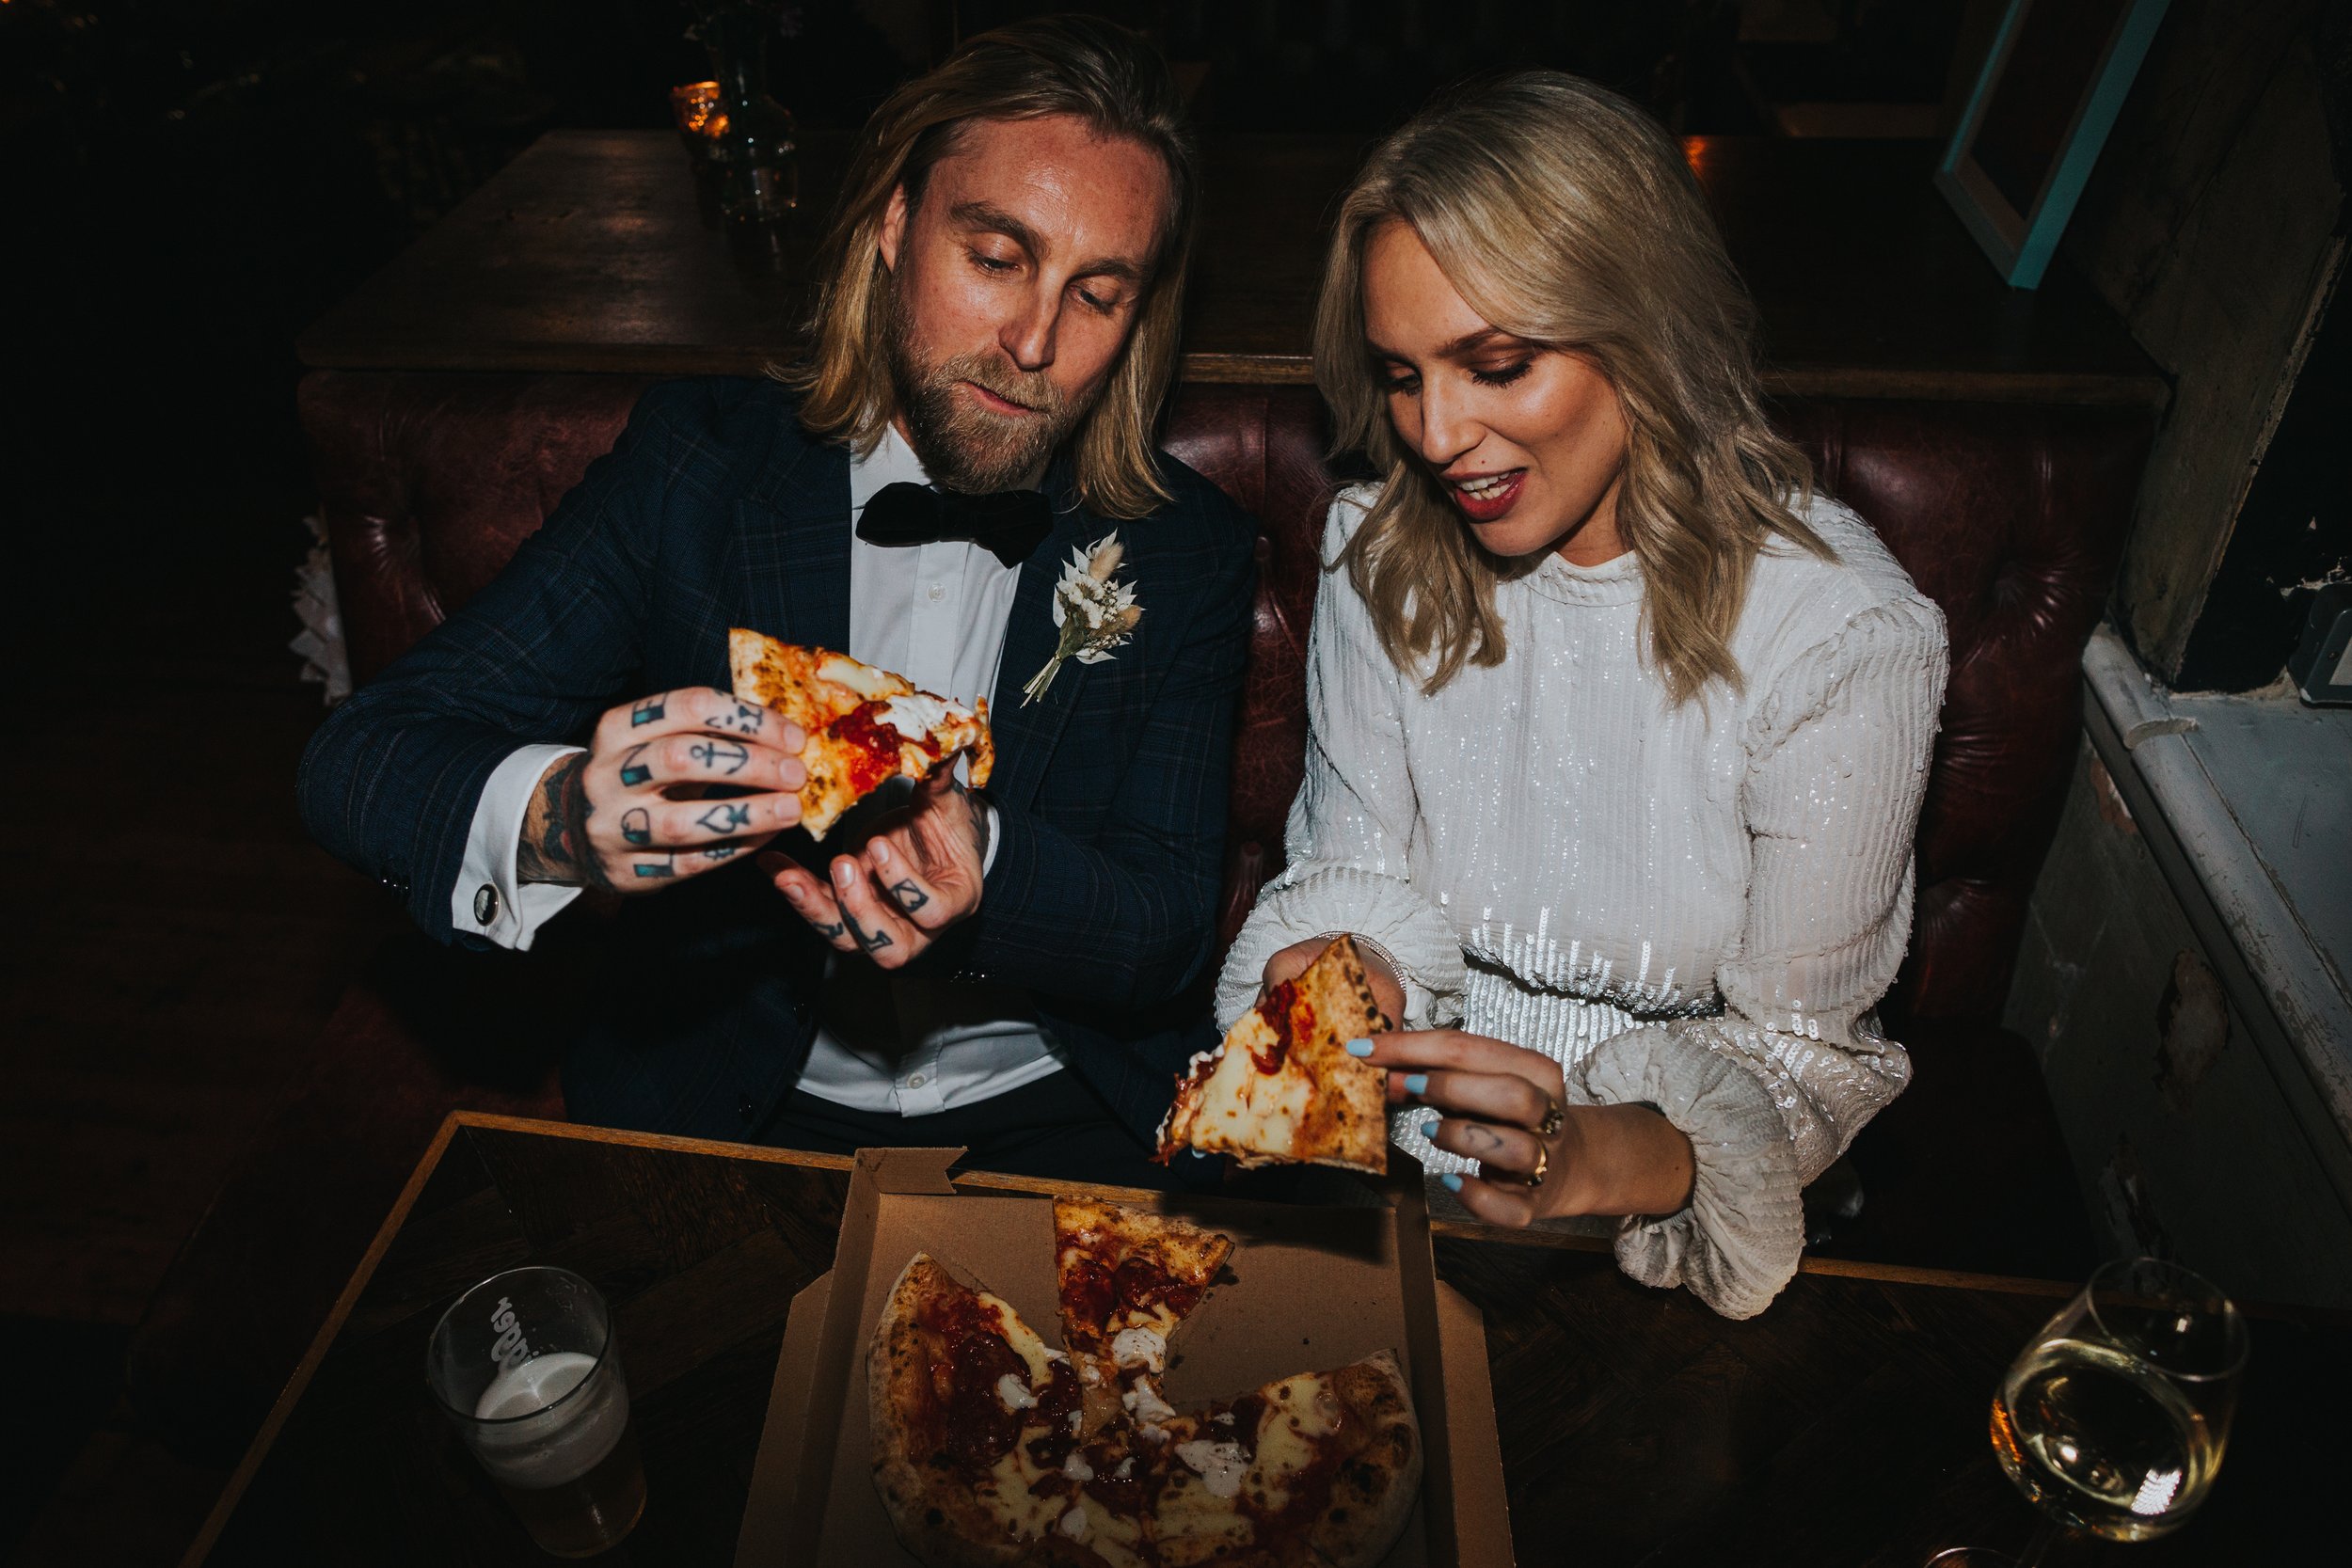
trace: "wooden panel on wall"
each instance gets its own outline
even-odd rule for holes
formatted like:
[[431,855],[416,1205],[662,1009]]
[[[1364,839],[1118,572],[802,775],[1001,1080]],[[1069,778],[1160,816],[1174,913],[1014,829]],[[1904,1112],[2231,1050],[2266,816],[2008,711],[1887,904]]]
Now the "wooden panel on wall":
[[2278,419],[2344,249],[2336,231],[2344,200],[2324,102],[2319,0],[2248,6],[2237,0],[2176,0],[2078,209],[2064,248],[2124,318],[2140,345],[2176,379],[2175,396],[2142,485],[2140,514],[2119,583],[2118,604],[2138,651],[2167,679],[2174,675],[2250,481]]

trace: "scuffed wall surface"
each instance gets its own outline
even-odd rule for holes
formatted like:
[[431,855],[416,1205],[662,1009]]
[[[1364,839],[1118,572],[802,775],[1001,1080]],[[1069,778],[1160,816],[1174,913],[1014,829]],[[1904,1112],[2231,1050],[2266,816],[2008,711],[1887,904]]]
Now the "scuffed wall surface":
[[2278,1301],[2352,1305],[2352,1221],[2248,1031],[2224,991],[2110,779],[2087,740],[2082,745],[2063,819],[2031,908],[2006,1023],[2034,1043],[2096,1227],[2110,1253],[2155,1252],[2202,1271],[2233,1294]]

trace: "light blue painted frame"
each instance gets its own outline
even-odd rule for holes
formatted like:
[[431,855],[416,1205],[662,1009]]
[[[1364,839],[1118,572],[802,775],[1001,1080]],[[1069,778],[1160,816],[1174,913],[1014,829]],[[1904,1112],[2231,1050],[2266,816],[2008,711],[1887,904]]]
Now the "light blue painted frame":
[[2063,4],[2065,0],[2010,0],[1963,115],[1939,163],[1934,182],[2011,288],[2037,288],[2170,0],[2130,0],[2071,119],[2061,144],[2029,212],[2018,214],[1974,160],[1973,150],[1979,124],[2034,4]]

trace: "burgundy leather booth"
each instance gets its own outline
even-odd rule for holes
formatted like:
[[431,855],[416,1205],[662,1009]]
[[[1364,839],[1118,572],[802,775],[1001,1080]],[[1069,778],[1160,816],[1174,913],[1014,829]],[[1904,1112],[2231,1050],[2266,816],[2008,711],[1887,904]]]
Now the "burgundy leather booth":
[[[2145,409],[1858,400],[1792,402],[1779,412],[1788,432],[1815,456],[1823,486],[1866,516],[1947,618],[1951,680],[1920,828],[1916,928],[1889,1011],[1915,1059],[1915,1087],[1866,1132],[1852,1154],[1867,1198],[1860,1222],[1837,1229],[1829,1250],[1992,1272],[2074,1272],[2087,1245],[2072,1176],[2026,1042],[1998,1029],[2029,895],[2054,830],[2080,730],[2078,658],[2110,583],[2151,431]],[[438,1034],[468,1006],[445,990],[430,954],[395,954],[345,998],[307,1079],[294,1085],[188,1244],[133,1346],[133,1393],[184,1449],[233,1452],[280,1383],[446,1111],[461,1107],[562,1116],[547,1059],[489,1072],[453,1058]],[[300,409],[313,447],[356,680],[365,681],[486,582],[620,430],[646,378],[320,372],[303,383]],[[1310,388],[1195,386],[1175,398],[1165,444],[1262,520],[1261,577],[1231,800],[1226,933],[1281,860],[1282,820],[1300,774],[1305,723],[1303,654],[1319,574],[1315,549],[1332,479],[1320,403]]]

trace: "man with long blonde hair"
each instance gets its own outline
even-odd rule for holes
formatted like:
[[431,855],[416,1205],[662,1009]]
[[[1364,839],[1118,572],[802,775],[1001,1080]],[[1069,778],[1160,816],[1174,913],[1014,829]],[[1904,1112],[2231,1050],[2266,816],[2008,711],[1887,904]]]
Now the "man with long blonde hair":
[[[1165,1008],[1206,964],[1221,854],[1232,706],[1244,661],[1255,529],[1214,486],[1153,447],[1152,427],[1172,372],[1198,184],[1183,103],[1163,61],[1135,35],[1098,20],[1050,17],[981,35],[885,102],[867,124],[823,251],[808,356],[768,379],[680,381],[647,392],[623,436],[490,586],[328,721],[304,760],[305,817],[328,848],[402,889],[428,931],[464,946],[522,948],[585,888],[624,897],[589,1023],[564,1058],[566,1101],[576,1119],[837,1151],[876,1144],[967,1145],[973,1164],[1034,1174],[1150,1181],[1147,1135],[1192,1039]],[[964,704],[993,695],[998,768],[985,797],[943,778],[900,810],[815,849],[797,827],[803,735],[725,692],[729,626],[842,650]],[[1073,651],[1060,633],[1086,590],[1127,635]]]

